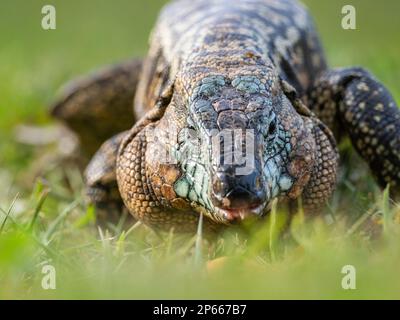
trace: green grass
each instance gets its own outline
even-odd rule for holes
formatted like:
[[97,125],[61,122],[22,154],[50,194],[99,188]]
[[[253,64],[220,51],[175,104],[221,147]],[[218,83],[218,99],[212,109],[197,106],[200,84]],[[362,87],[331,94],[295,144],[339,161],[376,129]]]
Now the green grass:
[[[172,233],[158,234],[138,224],[125,231],[120,224],[97,228],[93,209],[86,207],[82,198],[83,185],[80,170],[72,165],[61,166],[55,157],[57,146],[31,147],[15,141],[15,127],[20,124],[51,125],[46,107],[60,85],[71,78],[105,64],[131,57],[145,55],[147,39],[160,7],[165,1],[92,0],[82,1],[51,1],[57,7],[57,31],[43,31],[40,26],[41,8],[47,1],[2,0],[0,8],[0,188],[0,298],[280,298],[400,298],[400,279],[397,272],[400,259],[400,227],[391,222],[400,208],[389,204],[386,194],[379,191],[363,166],[354,165],[360,161],[355,154],[346,152],[350,166],[341,171],[339,187],[323,217],[305,223],[300,214],[295,217],[289,231],[281,231],[286,215],[279,207],[271,221],[246,227],[242,230],[231,230],[211,243],[204,240],[201,234],[188,236]],[[397,42],[400,21],[397,17],[400,7],[397,0],[386,0],[381,2],[354,0],[358,15],[358,30],[344,32],[340,27],[340,8],[348,2],[308,0],[308,4],[315,17],[330,62],[332,66],[364,65],[387,85],[399,102],[400,98],[400,47]],[[380,240],[370,241],[365,234],[363,221],[370,213],[383,215],[384,233]],[[55,267],[57,274],[57,290],[42,290],[42,266],[48,263]],[[355,265],[357,272],[357,290],[341,289],[342,266]],[[207,269],[207,262],[217,258],[213,263]]]

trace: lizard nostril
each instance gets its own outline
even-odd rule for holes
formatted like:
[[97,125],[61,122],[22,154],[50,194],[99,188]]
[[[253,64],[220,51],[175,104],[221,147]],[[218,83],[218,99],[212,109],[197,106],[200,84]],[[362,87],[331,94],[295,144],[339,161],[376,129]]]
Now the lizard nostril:
[[212,184],[212,194],[217,195],[220,199],[225,198],[226,194],[229,192],[230,188],[230,184],[227,180],[226,177],[223,176],[215,179],[214,180]]
[[267,200],[266,190],[264,187],[263,181],[260,174],[255,173],[245,176],[230,176],[223,173],[217,173],[212,184],[211,195],[211,199],[214,205],[221,208],[229,209],[258,206]]

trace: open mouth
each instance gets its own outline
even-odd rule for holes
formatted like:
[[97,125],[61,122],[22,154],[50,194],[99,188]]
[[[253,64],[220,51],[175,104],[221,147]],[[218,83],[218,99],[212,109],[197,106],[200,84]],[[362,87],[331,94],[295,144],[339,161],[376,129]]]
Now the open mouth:
[[230,222],[237,221],[242,221],[249,218],[254,218],[261,217],[266,210],[268,210],[269,205],[265,202],[260,205],[251,207],[236,208],[228,209],[220,208],[216,208],[217,213],[218,213]]

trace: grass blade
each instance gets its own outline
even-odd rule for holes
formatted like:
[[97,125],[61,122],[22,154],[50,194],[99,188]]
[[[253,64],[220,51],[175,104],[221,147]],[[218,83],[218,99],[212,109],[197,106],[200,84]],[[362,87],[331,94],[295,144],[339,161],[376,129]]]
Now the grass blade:
[[12,202],[9,208],[5,214],[5,217],[3,221],[1,226],[0,227],[0,235],[1,235],[4,229],[6,223],[8,219],[10,214],[11,214],[12,210],[14,207],[15,203],[19,196],[19,194],[17,193]]
[[28,228],[28,232],[32,230],[34,225],[45,201],[50,191],[49,189],[44,189],[46,190],[43,190],[40,196],[38,204],[36,205],[34,213],[30,224]]
[[197,266],[201,265],[203,259],[202,254],[202,243],[203,219],[203,215],[201,212],[198,224],[197,232],[196,236],[195,251],[195,265]]
[[275,235],[277,207],[277,199],[275,199],[272,204],[271,212],[270,215],[269,234],[269,249],[272,262],[276,260],[275,249]]
[[389,191],[390,187],[389,184],[385,189],[382,196],[381,209],[383,216],[383,231],[386,236],[389,231],[391,219]]

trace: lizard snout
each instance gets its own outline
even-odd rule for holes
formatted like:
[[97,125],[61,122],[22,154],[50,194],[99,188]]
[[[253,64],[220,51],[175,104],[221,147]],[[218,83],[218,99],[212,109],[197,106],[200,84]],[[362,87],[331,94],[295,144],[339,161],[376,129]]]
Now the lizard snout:
[[261,215],[266,205],[267,199],[267,193],[262,180],[262,176],[259,172],[254,172],[248,175],[239,176],[231,175],[225,172],[221,172],[214,175],[211,191],[211,199],[214,206],[229,220],[242,220],[250,216],[257,216]]

